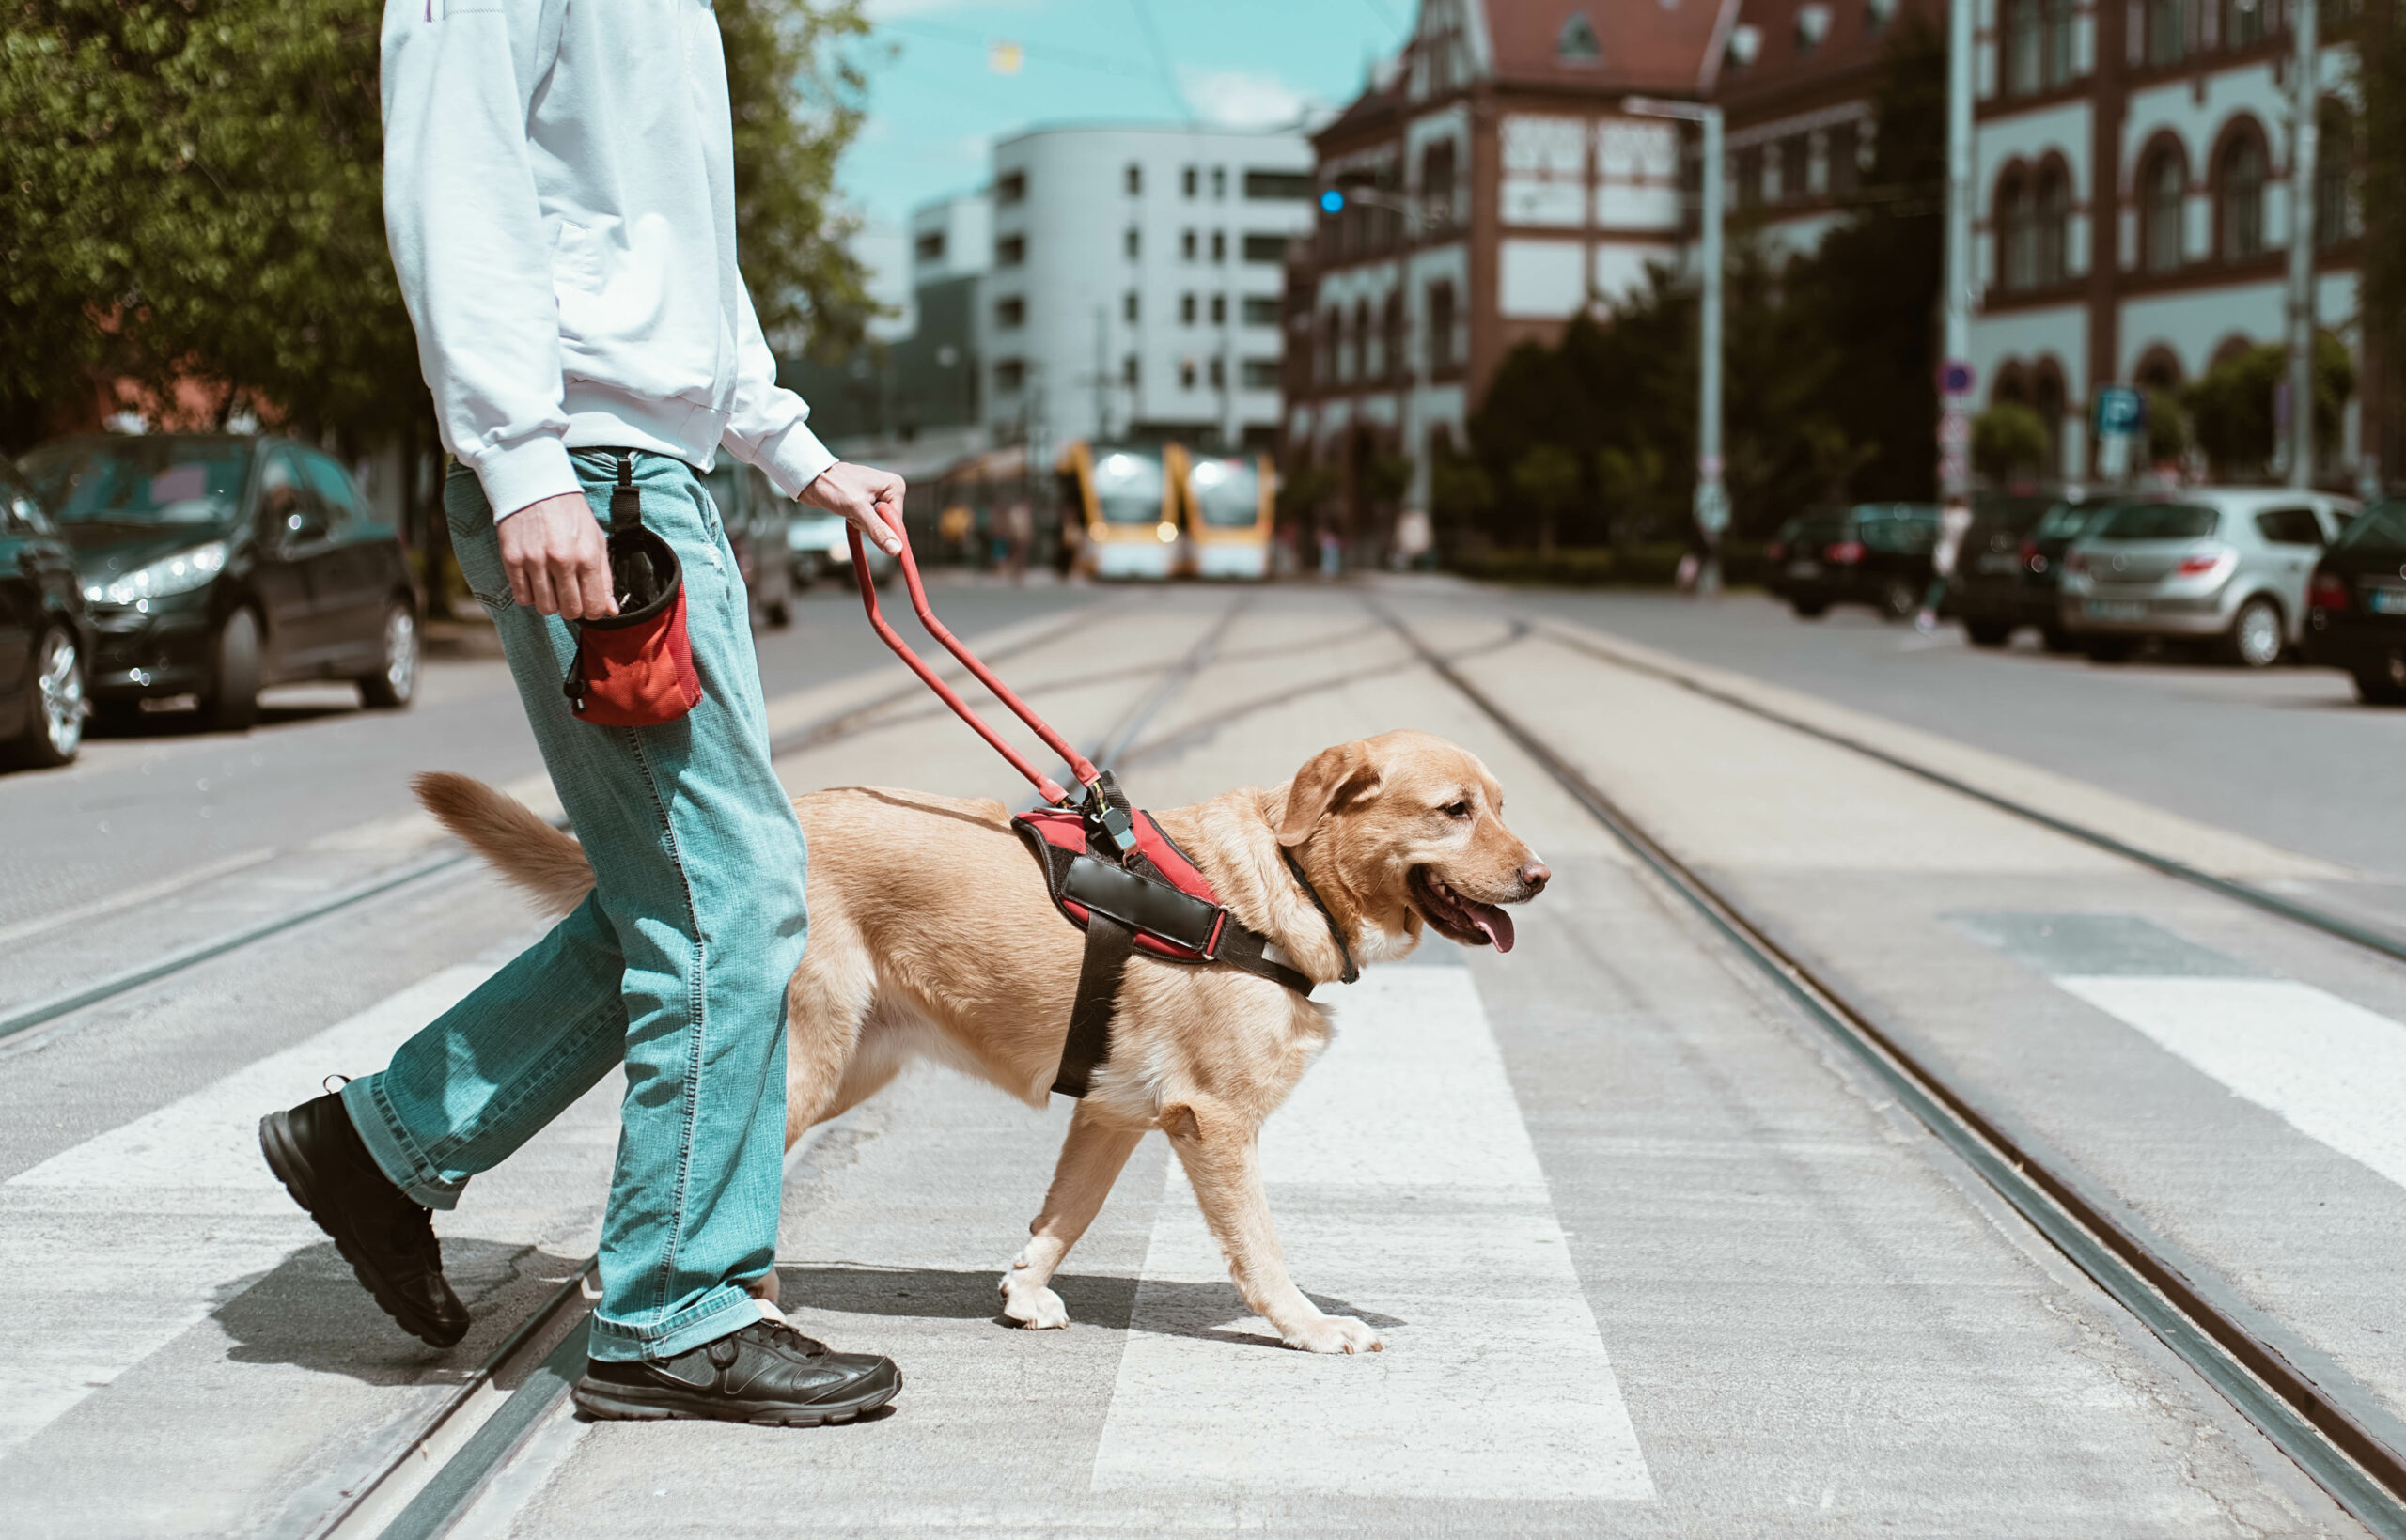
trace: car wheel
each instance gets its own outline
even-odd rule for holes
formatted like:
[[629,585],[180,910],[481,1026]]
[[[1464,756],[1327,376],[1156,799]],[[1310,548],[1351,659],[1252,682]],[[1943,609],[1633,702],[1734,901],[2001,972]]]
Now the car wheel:
[[31,768],[50,768],[66,764],[76,758],[84,728],[85,697],[83,659],[73,632],[60,626],[46,632],[36,653],[36,685],[23,729],[5,755],[11,763]]
[[2082,645],[2087,658],[2093,662],[2105,663],[2117,663],[2128,660],[2135,650],[2136,643],[2129,638],[2098,636],[2086,639]]
[[407,603],[396,599],[387,610],[382,633],[382,666],[376,673],[361,677],[356,682],[365,707],[381,709],[405,709],[414,699],[422,648],[414,611]]
[[256,723],[258,710],[258,696],[260,686],[260,640],[256,614],[248,609],[236,610],[220,629],[214,645],[211,685],[200,700],[203,719],[211,728],[223,731],[244,731]]
[[2050,626],[2042,629],[2041,643],[2044,651],[2054,654],[2069,654],[2082,649],[2080,640],[2070,631],[2059,626]]
[[1814,620],[1820,618],[1827,613],[1828,606],[1824,603],[1797,601],[1791,605],[1795,616],[1800,619]]
[[2224,655],[2230,661],[2246,668],[2258,669],[2271,666],[2280,660],[2285,646],[2281,612],[2270,599],[2259,597],[2248,599],[2241,606],[2223,643]]
[[2009,624],[1991,621],[1965,622],[1965,629],[1968,639],[1975,646],[1986,648],[1998,648],[2008,645],[2013,628]]
[[2406,705],[2406,659],[2393,655],[2383,666],[2360,668],[2354,671],[2352,677],[2357,697],[2364,704],[2381,706]]
[[1901,622],[1913,619],[1920,608],[1921,590],[1902,579],[1893,579],[1883,587],[1881,599],[1881,612],[1883,619],[1893,622]]

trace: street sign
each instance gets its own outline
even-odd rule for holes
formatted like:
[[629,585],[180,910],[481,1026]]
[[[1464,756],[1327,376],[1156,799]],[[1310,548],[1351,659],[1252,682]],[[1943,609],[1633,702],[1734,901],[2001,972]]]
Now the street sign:
[[1972,443],[1973,431],[1970,414],[1961,405],[1951,405],[1943,412],[1938,429],[1938,441],[1943,449],[1966,448]]
[[2101,436],[2134,435],[2138,432],[2144,414],[2144,398],[2136,389],[2119,386],[2108,386],[2099,389],[2097,404],[2097,429]]
[[1940,372],[1940,386],[1942,395],[1948,397],[1962,397],[1973,394],[1976,379],[1975,370],[1969,361],[1950,360],[1943,364]]
[[1727,528],[1730,517],[1729,502],[1726,489],[1717,481],[1699,482],[1695,493],[1694,515],[1699,529],[1710,538],[1715,538]]

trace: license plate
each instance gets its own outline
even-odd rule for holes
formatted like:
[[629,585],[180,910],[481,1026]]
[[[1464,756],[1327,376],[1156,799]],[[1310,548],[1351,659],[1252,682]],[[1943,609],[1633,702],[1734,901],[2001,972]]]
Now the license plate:
[[1821,573],[1821,568],[1817,562],[1801,561],[1790,564],[1787,570],[1788,576],[1793,579],[1817,579]]
[[1991,553],[1979,558],[1976,569],[1984,573],[2006,573],[2015,571],[2019,565],[2019,557],[2012,553]]
[[2086,613],[2088,618],[2106,621],[2132,622],[2146,619],[2147,606],[2143,602],[2128,601],[2108,601],[2092,599],[2086,602]]
[[2406,614],[2406,588],[2389,587],[2375,587],[2368,591],[2367,597],[2367,607],[2372,613],[2389,614]]

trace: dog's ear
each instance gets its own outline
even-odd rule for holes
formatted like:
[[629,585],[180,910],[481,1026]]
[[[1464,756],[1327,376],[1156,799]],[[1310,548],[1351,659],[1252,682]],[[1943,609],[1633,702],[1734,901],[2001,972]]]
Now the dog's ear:
[[1381,773],[1365,742],[1357,740],[1325,749],[1299,770],[1292,780],[1277,835],[1280,844],[1290,848],[1307,839],[1322,817],[1379,789]]

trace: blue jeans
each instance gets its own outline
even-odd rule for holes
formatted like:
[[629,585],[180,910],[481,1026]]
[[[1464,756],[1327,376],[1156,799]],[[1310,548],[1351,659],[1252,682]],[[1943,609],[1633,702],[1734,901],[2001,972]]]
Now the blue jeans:
[[[549,934],[402,1047],[385,1071],[352,1081],[342,1095],[378,1165],[419,1203],[449,1210],[470,1176],[500,1162],[620,1062],[626,1066],[620,1136],[599,1256],[602,1294],[591,1330],[591,1355],[607,1361],[671,1357],[759,1319],[744,1285],[771,1268],[778,1232],[785,1121],[784,987],[802,958],[806,932],[804,835],[773,770],[745,589],[712,502],[690,467],[664,455],[633,455],[645,524],[669,541],[682,564],[692,652],[705,698],[682,720],[643,728],[596,726],[575,719],[561,689],[575,648],[572,627],[511,600],[491,510],[474,475],[455,469],[444,491],[454,548],[469,585],[492,615],[553,783],[595,870],[596,889]],[[578,451],[574,462],[597,518],[604,520],[616,471],[611,456]]]

